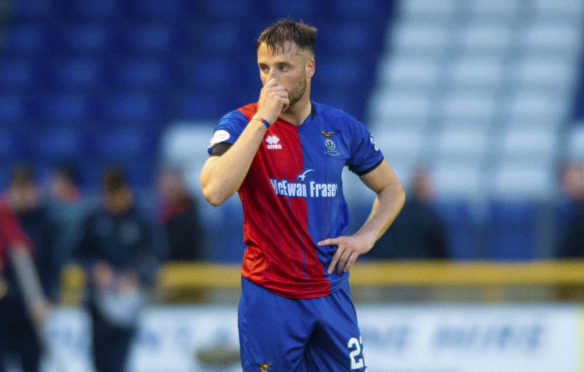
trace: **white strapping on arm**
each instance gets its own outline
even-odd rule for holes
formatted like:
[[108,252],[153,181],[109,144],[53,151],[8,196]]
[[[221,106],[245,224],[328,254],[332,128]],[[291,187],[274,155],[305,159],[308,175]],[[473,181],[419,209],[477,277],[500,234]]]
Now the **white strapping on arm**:
[[45,297],[35,265],[29,252],[25,249],[18,247],[10,247],[9,252],[10,257],[15,273],[16,279],[22,290],[26,307],[31,315],[36,307],[46,302]]

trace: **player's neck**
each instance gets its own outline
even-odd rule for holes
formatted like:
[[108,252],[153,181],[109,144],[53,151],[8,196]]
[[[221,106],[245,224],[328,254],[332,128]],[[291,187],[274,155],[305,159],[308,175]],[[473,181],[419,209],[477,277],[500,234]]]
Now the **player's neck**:
[[297,126],[301,126],[309,115],[310,115],[312,108],[311,106],[310,95],[306,94],[291,107],[280,115],[281,118]]

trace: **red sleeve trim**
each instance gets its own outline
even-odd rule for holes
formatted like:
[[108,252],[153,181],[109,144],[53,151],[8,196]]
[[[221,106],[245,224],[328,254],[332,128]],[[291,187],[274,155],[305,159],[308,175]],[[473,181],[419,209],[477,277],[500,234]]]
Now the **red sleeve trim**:
[[257,111],[257,103],[252,103],[247,105],[246,105],[236,110],[240,112],[249,120],[250,120]]
[[15,244],[20,244],[25,246],[30,249],[32,248],[31,241],[21,227],[15,215],[6,205],[0,204],[0,255],[4,256],[6,252],[5,251],[8,246]]

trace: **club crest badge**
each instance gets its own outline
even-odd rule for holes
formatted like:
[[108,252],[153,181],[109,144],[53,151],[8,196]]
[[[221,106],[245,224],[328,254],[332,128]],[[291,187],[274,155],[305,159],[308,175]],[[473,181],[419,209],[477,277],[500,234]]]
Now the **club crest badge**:
[[329,132],[321,131],[322,136],[323,134],[324,140],[325,150],[324,154],[332,156],[337,156],[341,154],[336,150],[336,145],[332,139],[330,137],[335,133],[333,132]]
[[256,364],[260,367],[260,371],[263,372],[268,372],[269,368],[274,365],[271,363],[260,363]]

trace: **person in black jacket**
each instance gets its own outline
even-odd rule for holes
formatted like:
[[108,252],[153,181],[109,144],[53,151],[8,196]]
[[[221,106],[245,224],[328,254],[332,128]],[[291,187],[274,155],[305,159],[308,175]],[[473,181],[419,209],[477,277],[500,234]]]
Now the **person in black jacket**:
[[559,236],[559,242],[556,255],[560,258],[580,258],[584,257],[584,164],[574,162],[565,165],[562,169],[561,178],[561,187],[568,199],[568,207],[569,209],[568,216],[560,227]]
[[200,260],[204,259],[204,237],[201,229],[201,225],[197,211],[197,205],[195,200],[189,192],[185,184],[184,179],[180,170],[171,168],[164,168],[159,172],[157,183],[157,190],[160,196],[159,217],[164,229],[164,233],[168,247],[168,259],[172,261],[185,261]]
[[445,259],[449,258],[447,242],[446,226],[442,218],[435,210],[432,197],[432,188],[428,176],[424,170],[418,169],[412,178],[407,200],[400,214],[377,244],[377,249],[372,250],[371,258],[390,259]]
[[103,180],[102,206],[88,216],[82,228],[81,240],[75,256],[86,269],[88,276],[88,308],[92,324],[92,350],[95,369],[99,372],[113,372],[125,370],[127,357],[135,332],[140,311],[146,303],[149,290],[154,283],[159,263],[159,258],[152,241],[152,227],[146,218],[135,207],[133,192],[122,171],[116,168],[106,170]]
[[44,342],[42,331],[43,324],[49,313],[52,306],[49,299],[54,301],[60,285],[58,267],[54,258],[54,230],[52,222],[47,211],[40,202],[39,193],[31,167],[20,165],[13,169],[10,186],[0,201],[0,273],[5,277],[0,284],[0,354],[0,371],[4,371],[5,358],[10,357],[14,358],[25,372],[39,371]]

